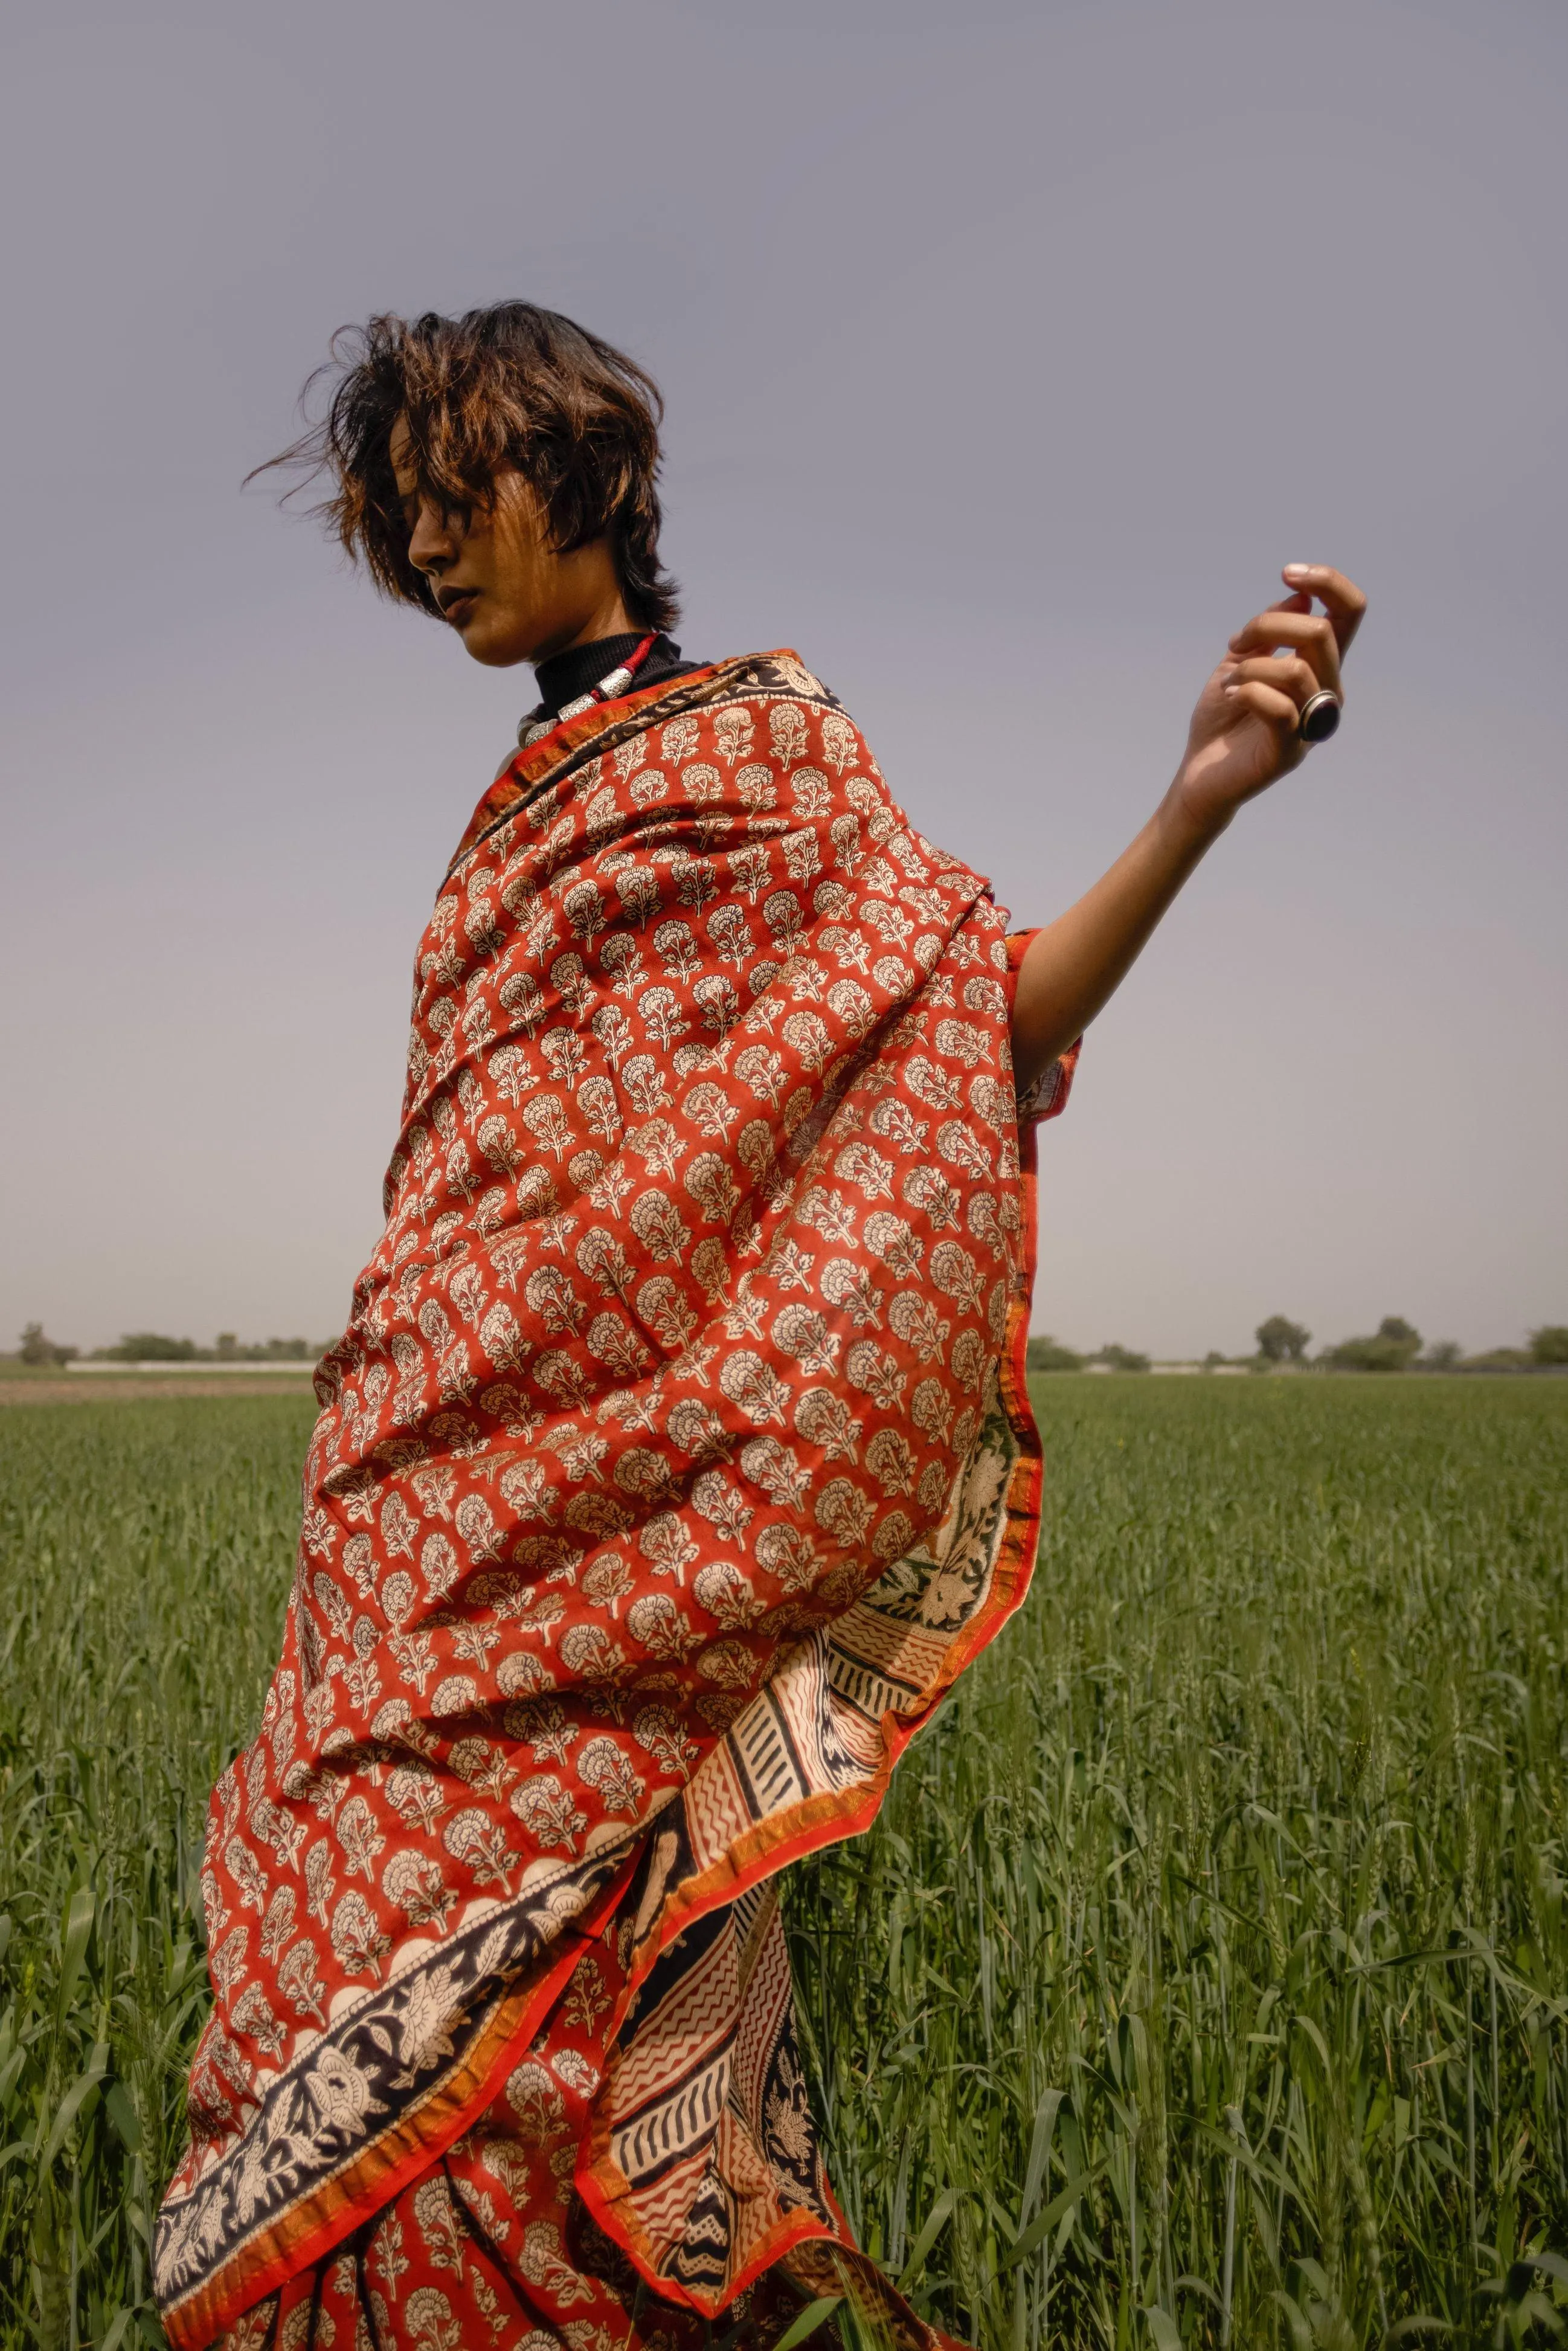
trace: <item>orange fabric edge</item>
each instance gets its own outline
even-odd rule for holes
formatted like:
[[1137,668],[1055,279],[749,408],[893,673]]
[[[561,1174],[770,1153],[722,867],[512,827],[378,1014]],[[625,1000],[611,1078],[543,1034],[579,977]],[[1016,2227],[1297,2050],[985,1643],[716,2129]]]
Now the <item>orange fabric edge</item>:
[[[447,2149],[493,2100],[512,2066],[561,1993],[580,1960],[620,1903],[641,1856],[635,1849],[584,1917],[564,1930],[561,1946],[534,1981],[505,1998],[458,2077],[418,2109],[410,2125],[436,2112],[438,2118],[430,2128],[389,2132],[388,2138],[403,2140],[401,2151],[390,2152],[385,2139],[367,2147],[356,2164],[293,2210],[287,2220],[240,2249],[199,2291],[161,2314],[172,2351],[201,2351],[265,2297],[318,2262],[385,2206]],[[298,2233],[301,2210],[319,2215]]]
[[563,721],[536,743],[519,747],[508,759],[478,803],[447,868],[447,874],[508,813],[521,794],[544,782],[554,767],[588,746],[610,726],[642,708],[653,708],[662,697],[706,683],[730,670],[741,673],[757,661],[788,662],[806,669],[793,648],[779,647],[762,653],[729,657],[601,703],[570,719]]
[[[1037,1257],[1037,1148],[1033,1123],[1019,1130],[1019,1193],[1024,1228],[1023,1266],[998,1360],[1001,1400],[1019,1447],[1004,1506],[1007,1521],[989,1601],[969,1629],[917,1717],[883,1718],[887,1760],[868,1788],[855,1798],[822,1797],[810,1800],[793,1815],[742,1842],[752,1856],[737,1870],[720,1865],[688,1884],[664,1907],[655,1941],[628,1978],[605,2038],[611,2046],[636,1991],[665,1949],[692,1923],[800,1857],[868,1829],[880,1811],[895,1764],[964,1671],[1022,1604],[1031,1582],[1039,1540],[1044,1456],[1027,1392],[1027,1349]],[[655,2271],[642,2242],[618,2220],[625,2195],[606,2184],[622,2177],[609,2159],[610,2121],[594,2113],[573,2181],[591,2214],[654,2292],[707,2319],[716,2317],[744,2288],[794,2245],[813,2239],[841,2241],[808,2213],[792,2215],[764,2239],[763,2248],[712,2306]],[[1011,977],[1031,934],[1008,940]],[[852,2251],[848,2224],[830,2189],[829,2201]],[[1076,1045],[1062,1061],[1068,1084],[1078,1055]],[[1064,1083],[1051,1114],[1066,1102]]]
[[569,719],[561,719],[549,733],[519,749],[504,772],[508,776],[543,755],[547,763],[561,750],[570,751],[601,730],[611,711],[621,716],[673,691],[694,685],[712,675],[722,664],[709,664],[608,699]]
[[[478,803],[447,869],[447,873],[495,826],[504,819],[521,795],[543,781],[554,766],[591,744],[594,737],[640,708],[653,706],[662,696],[706,682],[727,665],[717,662],[599,704],[558,725],[535,743],[519,747],[503,767]],[[798,656],[785,649],[779,653],[762,657],[798,660]],[[737,657],[735,665],[741,666],[757,656]]]

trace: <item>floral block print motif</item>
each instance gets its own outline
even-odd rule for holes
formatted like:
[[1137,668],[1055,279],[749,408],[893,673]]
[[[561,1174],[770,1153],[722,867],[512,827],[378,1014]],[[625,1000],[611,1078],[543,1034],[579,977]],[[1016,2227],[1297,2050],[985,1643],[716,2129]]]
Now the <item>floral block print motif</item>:
[[1023,1593],[1035,1539],[1040,1464],[1020,1375],[1033,1245],[1030,1120],[1061,1106],[1069,1071],[1052,1071],[1019,1116],[1008,1048],[1014,958],[986,883],[910,830],[852,723],[790,653],[738,661],[584,713],[517,756],[479,804],[419,948],[403,1118],[385,1182],[386,1228],[355,1290],[349,1330],[323,1360],[285,1646],[256,1737],[214,1792],[204,1877],[214,2006],[191,2074],[191,2144],[161,2215],[156,2275],[172,2340],[193,2351],[342,2244],[470,2133],[560,2001],[587,1949],[612,1937],[616,1983],[577,2186],[593,2223],[671,2303],[712,2316],[785,2250],[841,2231],[824,2189],[791,2190],[787,2117],[767,2144],[723,2131],[653,2178],[644,2126],[685,2002],[727,2007],[728,2066],[768,2064],[744,2038],[779,1989],[740,1901],[791,1857],[870,1822],[900,1749]]

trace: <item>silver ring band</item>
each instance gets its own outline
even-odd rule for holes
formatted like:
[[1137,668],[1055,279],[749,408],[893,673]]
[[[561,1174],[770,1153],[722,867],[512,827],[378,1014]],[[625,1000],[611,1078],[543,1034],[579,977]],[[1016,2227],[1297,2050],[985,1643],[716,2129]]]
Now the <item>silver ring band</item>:
[[1310,745],[1327,741],[1339,727],[1343,706],[1339,696],[1330,689],[1321,689],[1311,695],[1301,709],[1297,730],[1301,737]]

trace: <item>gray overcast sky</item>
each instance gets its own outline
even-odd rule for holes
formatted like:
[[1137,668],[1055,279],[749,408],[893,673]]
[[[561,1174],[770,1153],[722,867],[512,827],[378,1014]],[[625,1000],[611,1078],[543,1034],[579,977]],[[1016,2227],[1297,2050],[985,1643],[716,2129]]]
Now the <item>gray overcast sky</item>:
[[1174,1353],[1240,1347],[1276,1309],[1333,1339],[1396,1311],[1476,1347],[1567,1316],[1563,591],[1568,16],[1556,2],[1019,5],[1002,0],[706,0],[81,5],[8,10],[0,131],[5,268],[5,1131],[0,1345],[29,1317],[86,1346],[133,1327],[326,1336],[372,1242],[398,1101],[411,956],[444,861],[531,694],[529,674],[480,671],[434,623],[385,607],[242,474],[290,434],[299,383],[343,320],[522,294],[567,309],[642,357],[668,394],[667,553],[686,590],[685,648],[711,656],[791,643],[850,704],[915,822],[990,873],[1020,922],[1059,912],[1123,846],[1169,780],[1194,694],[1228,636],[1296,557],[1339,561],[1374,597],[1341,739],[1236,823],[1091,1039],[1071,1111],[1046,1134],[1038,1328]]

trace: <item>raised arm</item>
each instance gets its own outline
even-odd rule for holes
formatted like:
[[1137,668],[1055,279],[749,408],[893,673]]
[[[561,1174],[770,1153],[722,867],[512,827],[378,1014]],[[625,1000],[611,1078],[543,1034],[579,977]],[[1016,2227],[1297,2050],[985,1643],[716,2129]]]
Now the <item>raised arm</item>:
[[1073,906],[1034,937],[1019,967],[1012,1022],[1012,1048],[1020,1092],[1078,1037],[1113,995],[1189,874],[1239,807],[1298,766],[1310,747],[1298,732],[1301,709],[1322,688],[1343,696],[1340,664],[1365,610],[1365,597],[1345,576],[1325,566],[1291,564],[1281,574],[1291,594],[1239,630],[1196,704],[1182,764],[1155,813],[1116,862]]

